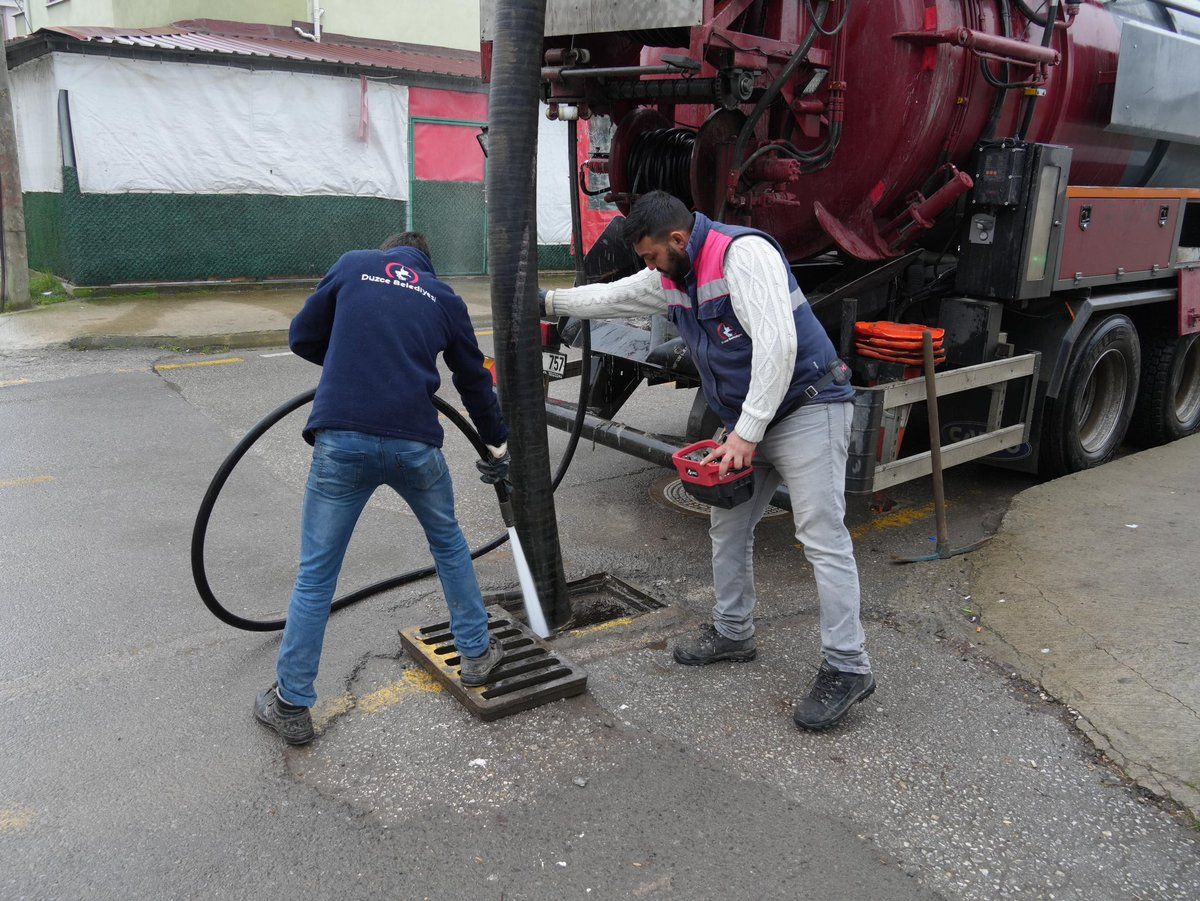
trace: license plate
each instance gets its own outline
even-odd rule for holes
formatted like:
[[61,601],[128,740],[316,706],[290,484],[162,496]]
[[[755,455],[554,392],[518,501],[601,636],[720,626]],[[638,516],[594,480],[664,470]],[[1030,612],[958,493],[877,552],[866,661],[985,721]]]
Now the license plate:
[[567,355],[554,352],[542,351],[543,363],[543,371],[546,376],[552,378],[562,378],[565,374],[567,359]]

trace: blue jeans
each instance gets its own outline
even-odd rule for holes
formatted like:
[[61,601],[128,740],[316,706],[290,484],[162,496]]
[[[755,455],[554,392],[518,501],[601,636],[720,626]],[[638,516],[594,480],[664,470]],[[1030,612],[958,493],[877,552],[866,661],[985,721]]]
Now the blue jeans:
[[452,482],[440,449],[420,442],[339,430],[320,430],[317,435],[303,503],[300,566],[290,603],[277,665],[279,691],[284,700],[295,705],[312,706],[316,699],[314,687],[326,626],[344,556],[357,521],[369,497],[380,484],[388,484],[409,504],[425,532],[449,610],[451,627],[459,654],[474,657],[486,652],[488,641],[487,617],[468,547],[455,516]]

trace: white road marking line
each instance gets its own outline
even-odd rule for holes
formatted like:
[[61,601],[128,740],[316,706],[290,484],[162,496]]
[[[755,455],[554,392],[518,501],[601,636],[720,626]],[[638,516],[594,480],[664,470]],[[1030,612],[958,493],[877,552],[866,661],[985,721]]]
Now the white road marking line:
[[272,353],[260,354],[260,357],[265,358],[272,358],[279,357],[290,356],[294,355],[292,351],[287,351],[285,352],[276,352]]

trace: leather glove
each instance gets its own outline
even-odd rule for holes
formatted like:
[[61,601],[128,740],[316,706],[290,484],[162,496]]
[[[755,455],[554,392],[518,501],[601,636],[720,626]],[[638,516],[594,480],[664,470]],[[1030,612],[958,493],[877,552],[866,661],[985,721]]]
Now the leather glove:
[[486,484],[493,485],[508,481],[509,470],[511,459],[510,454],[506,451],[500,456],[492,456],[489,461],[480,460],[476,461],[476,465],[481,474],[481,481]]
[[545,289],[538,288],[538,294],[539,312],[541,319],[547,319],[546,299],[549,292]]

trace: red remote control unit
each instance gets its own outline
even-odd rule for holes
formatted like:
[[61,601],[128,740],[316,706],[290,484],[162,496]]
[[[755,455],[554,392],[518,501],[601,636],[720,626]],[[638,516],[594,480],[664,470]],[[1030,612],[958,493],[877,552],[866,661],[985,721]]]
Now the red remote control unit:
[[709,439],[684,447],[671,456],[685,490],[692,496],[707,505],[729,509],[749,500],[753,494],[753,466],[729,471],[724,478],[720,477],[720,460],[707,463],[701,462],[712,450],[721,446],[719,442]]

